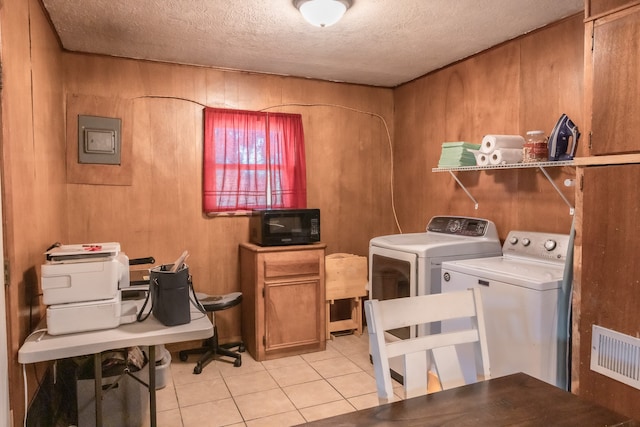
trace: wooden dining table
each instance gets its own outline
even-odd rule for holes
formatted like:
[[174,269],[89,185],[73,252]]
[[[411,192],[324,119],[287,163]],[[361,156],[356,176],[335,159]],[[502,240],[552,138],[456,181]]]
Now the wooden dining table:
[[362,410],[308,423],[307,425],[340,427],[353,426],[548,426],[640,426],[640,422],[583,399],[578,396],[523,373],[518,373],[464,386]]

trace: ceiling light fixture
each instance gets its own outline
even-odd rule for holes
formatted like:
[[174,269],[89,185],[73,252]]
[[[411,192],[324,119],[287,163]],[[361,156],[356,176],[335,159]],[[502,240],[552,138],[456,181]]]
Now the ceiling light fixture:
[[298,8],[303,17],[311,24],[318,27],[328,27],[338,22],[342,17],[348,8],[351,6],[352,0],[294,0],[295,7]]

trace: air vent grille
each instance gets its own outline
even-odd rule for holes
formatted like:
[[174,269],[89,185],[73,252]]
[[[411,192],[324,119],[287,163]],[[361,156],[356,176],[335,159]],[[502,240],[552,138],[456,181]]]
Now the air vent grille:
[[640,339],[595,325],[592,326],[592,347],[590,368],[594,371],[626,384],[640,390]]

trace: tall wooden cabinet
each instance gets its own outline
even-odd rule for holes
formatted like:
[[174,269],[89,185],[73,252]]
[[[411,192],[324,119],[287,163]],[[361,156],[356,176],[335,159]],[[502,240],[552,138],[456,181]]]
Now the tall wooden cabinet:
[[324,350],[326,345],[325,322],[325,244],[269,247],[262,247],[244,242],[240,247],[240,266],[241,288],[243,294],[242,317],[243,340],[249,353],[258,361],[316,351]]
[[582,247],[581,310],[578,326],[582,344],[580,348],[579,395],[623,414],[640,420],[640,391],[620,382],[594,372],[590,370],[591,334],[593,324],[637,338],[640,322],[640,266],[636,257],[640,252],[640,220],[640,202],[637,191],[637,184],[640,180],[640,164],[628,165],[590,167],[584,168],[583,189]]
[[580,167],[577,174],[576,212],[576,264],[574,281],[573,320],[572,390],[581,396],[623,414],[640,420],[640,390],[590,370],[592,329],[594,324],[625,334],[637,337],[640,323],[640,268],[635,256],[640,252],[640,221],[640,201],[637,188],[640,181],[640,164],[632,164],[638,161],[638,156],[605,156],[640,152],[640,36],[640,1],[608,0],[586,0],[587,18],[585,22],[585,37],[593,40],[585,45],[585,91],[587,103],[585,117],[591,119],[585,131],[585,136],[591,135],[590,152],[593,162],[603,165]]

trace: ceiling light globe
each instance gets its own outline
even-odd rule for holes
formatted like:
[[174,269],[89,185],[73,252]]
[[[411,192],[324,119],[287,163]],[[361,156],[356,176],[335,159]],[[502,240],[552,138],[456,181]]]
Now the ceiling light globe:
[[335,24],[340,20],[350,5],[350,0],[296,0],[295,5],[300,11],[304,18],[311,24],[318,27],[327,27]]

